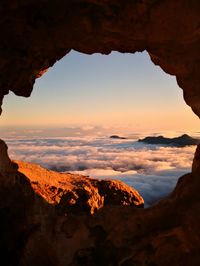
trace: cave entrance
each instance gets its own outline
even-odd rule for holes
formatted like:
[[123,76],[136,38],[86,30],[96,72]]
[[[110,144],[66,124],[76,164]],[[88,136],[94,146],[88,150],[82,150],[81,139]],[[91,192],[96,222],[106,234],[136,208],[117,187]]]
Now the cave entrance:
[[139,137],[164,135],[166,137],[174,137],[186,133],[195,135],[195,130],[198,126],[198,119],[185,104],[182,98],[182,91],[177,85],[174,77],[167,75],[158,67],[152,64],[147,53],[125,54],[114,52],[109,55],[85,55],[73,51],[48,70],[41,78],[36,81],[30,100],[9,95],[4,102],[3,113],[1,120],[1,132],[9,147],[9,154],[12,159],[27,161],[37,163],[47,168],[63,172],[73,172],[100,178],[109,177],[119,179],[136,188],[144,198],[147,206],[170,192],[175,185],[178,177],[190,170],[195,146],[176,147],[163,145],[150,145],[138,142]]

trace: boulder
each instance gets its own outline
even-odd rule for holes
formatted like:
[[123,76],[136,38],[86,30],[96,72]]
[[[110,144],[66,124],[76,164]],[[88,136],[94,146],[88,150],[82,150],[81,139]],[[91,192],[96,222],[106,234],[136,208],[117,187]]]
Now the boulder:
[[15,162],[18,166],[18,171],[26,176],[29,180],[34,191],[50,204],[54,205],[59,212],[66,213],[72,212],[80,215],[80,214],[84,212],[92,214],[97,210],[107,205],[129,206],[142,208],[144,205],[144,200],[137,191],[120,181],[114,180],[99,180],[76,174],[64,173],[60,173],[48,170],[38,165],[24,162],[17,161]]

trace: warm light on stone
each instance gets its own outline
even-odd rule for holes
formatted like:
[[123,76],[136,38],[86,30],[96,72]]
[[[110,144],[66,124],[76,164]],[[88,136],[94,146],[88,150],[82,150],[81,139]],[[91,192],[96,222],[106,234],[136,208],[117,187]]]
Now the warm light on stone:
[[[1,262],[5,261],[5,265],[69,266],[117,265],[126,266],[130,265],[179,266],[200,266],[200,211],[200,188],[199,147],[196,153],[193,166],[193,172],[181,177],[173,193],[149,209],[140,209],[129,206],[119,206],[128,204],[108,204],[95,213],[92,217],[87,213],[63,213],[46,199],[59,187],[49,188],[47,184],[32,183],[24,171],[20,173],[8,158],[5,144],[0,142],[1,149],[0,160],[1,173],[0,196],[0,248]],[[88,54],[97,53],[108,54],[112,51],[127,52],[133,52],[147,50],[153,62],[161,67],[165,72],[176,76],[178,85],[183,89],[185,101],[199,117],[200,115],[200,6],[200,0],[126,1],[119,1],[115,0],[107,1],[90,0],[74,1],[23,1],[3,1],[0,7],[1,16],[0,21],[1,34],[0,53],[0,102],[9,90],[18,95],[27,97],[31,94],[35,80],[72,49]],[[94,194],[96,207],[102,206],[102,196],[98,193]],[[111,186],[106,193],[116,193],[115,186]],[[70,205],[77,201],[77,195],[73,195]],[[87,194],[82,195],[84,201],[88,201]],[[59,198],[50,199],[55,203]],[[45,188],[50,189],[49,195]]]

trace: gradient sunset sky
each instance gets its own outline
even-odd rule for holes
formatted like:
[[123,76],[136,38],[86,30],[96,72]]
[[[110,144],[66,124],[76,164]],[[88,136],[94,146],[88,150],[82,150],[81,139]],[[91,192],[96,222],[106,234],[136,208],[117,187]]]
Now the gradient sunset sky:
[[128,128],[139,131],[150,130],[198,130],[199,126],[199,120],[191,110],[185,103],[183,99],[182,91],[176,83],[175,77],[168,75],[152,63],[147,53],[125,54],[121,54],[117,52],[113,52],[109,55],[102,55],[98,54],[90,55],[86,55],[73,51],[55,64],[55,65],[35,83],[33,92],[30,98],[18,97],[12,94],[5,97],[3,107],[3,113],[0,120],[0,126],[32,126],[53,127],[98,125],[114,127]]

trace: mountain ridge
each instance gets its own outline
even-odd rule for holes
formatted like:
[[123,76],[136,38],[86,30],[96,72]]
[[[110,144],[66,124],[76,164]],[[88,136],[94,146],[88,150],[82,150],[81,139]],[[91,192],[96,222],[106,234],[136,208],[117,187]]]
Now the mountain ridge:
[[139,139],[138,142],[143,142],[149,144],[160,144],[174,146],[178,147],[182,147],[192,145],[196,145],[200,144],[200,139],[197,139],[190,136],[186,134],[184,134],[178,137],[171,138],[167,138],[162,136],[148,136],[142,139]]

